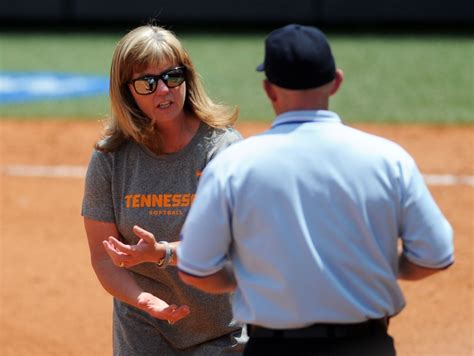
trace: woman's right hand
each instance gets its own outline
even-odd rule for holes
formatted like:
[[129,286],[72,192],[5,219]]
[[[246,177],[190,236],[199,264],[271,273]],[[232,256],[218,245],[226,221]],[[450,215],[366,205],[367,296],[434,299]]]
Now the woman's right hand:
[[[148,313],[153,317],[167,321],[172,324],[188,316],[190,312],[189,307],[185,305],[179,307],[175,305],[170,305],[164,301],[153,295],[144,291],[134,280],[126,270],[116,268],[121,264],[120,260],[126,258],[131,258],[125,253],[114,249],[113,245],[108,244],[107,236],[118,236],[119,232],[115,224],[88,219],[84,217],[84,223],[87,235],[91,256],[92,265],[98,278],[105,290],[115,297],[126,303],[134,306]],[[147,231],[137,227],[135,232]],[[109,254],[108,246],[115,251]],[[147,235],[140,238],[147,240]]]
[[159,319],[168,321],[169,324],[173,324],[182,319],[186,317],[190,314],[190,310],[188,306],[184,305],[179,307],[174,304],[170,305],[165,302],[152,294],[146,292],[142,292],[138,297],[137,301],[138,307],[150,314],[152,316]]

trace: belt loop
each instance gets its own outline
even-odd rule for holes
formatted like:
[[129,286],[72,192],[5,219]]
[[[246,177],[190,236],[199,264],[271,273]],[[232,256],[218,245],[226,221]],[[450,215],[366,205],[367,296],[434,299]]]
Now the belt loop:
[[388,329],[389,323],[389,319],[391,319],[387,316],[385,316],[377,321],[379,322],[379,323],[383,325],[385,329]]
[[378,319],[373,319],[371,322],[371,328],[372,332],[375,332],[381,328],[386,332],[388,330],[389,318],[390,317],[385,316],[385,317]]

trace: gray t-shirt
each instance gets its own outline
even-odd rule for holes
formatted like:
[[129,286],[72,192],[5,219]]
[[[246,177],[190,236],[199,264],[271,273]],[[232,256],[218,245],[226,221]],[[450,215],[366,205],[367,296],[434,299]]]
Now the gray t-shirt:
[[[87,171],[82,211],[84,217],[94,220],[115,223],[120,233],[120,239],[129,244],[137,244],[138,238],[132,233],[132,226],[138,225],[153,233],[156,239],[172,242],[179,240],[179,234],[195,194],[199,178],[204,167],[216,154],[242,138],[235,129],[213,129],[202,122],[196,134],[187,146],[175,153],[157,156],[144,146],[133,141],[126,142],[118,151],[110,153],[94,151]],[[132,276],[143,289],[171,304],[188,305],[191,311],[191,315],[172,326],[150,316],[150,322],[154,323],[161,334],[175,347],[180,349],[201,343],[229,333],[238,329],[232,322],[232,313],[228,295],[209,295],[186,285],[181,281],[174,265],[160,270],[154,263],[144,263],[128,269]],[[115,303],[126,309],[131,307],[123,303]],[[133,315],[125,312],[119,314]]]

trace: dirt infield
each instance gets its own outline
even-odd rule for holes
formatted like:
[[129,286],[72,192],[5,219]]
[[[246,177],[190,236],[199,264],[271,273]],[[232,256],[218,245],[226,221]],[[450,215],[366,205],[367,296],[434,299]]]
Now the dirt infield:
[[[82,178],[21,177],[10,175],[2,170],[0,185],[1,196],[0,209],[0,356],[35,355],[111,355],[111,299],[100,286],[90,266],[88,250],[80,213],[83,185]],[[455,229],[456,264],[447,271],[416,283],[402,283],[408,305],[400,315],[391,320],[390,331],[394,337],[400,355],[473,355],[473,271],[474,187],[467,185],[432,186],[430,190]],[[28,121],[18,122],[3,119],[0,123],[0,164],[3,168],[9,165],[64,165],[87,166],[92,144],[98,137],[100,129],[98,122]],[[452,127],[448,126],[355,125],[363,130],[383,136],[398,142],[415,157],[423,173],[474,176],[474,126]],[[238,129],[246,136],[264,130],[268,125],[239,124]]]

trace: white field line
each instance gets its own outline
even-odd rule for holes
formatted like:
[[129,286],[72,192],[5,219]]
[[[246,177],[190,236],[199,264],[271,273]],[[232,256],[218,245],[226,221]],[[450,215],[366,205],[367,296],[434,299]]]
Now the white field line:
[[55,166],[33,165],[5,165],[1,167],[1,169],[3,175],[18,177],[31,177],[52,178],[56,177],[75,178],[84,178],[87,168],[83,166],[61,165]]
[[[32,165],[5,165],[0,167],[3,175],[17,177],[30,177],[53,178],[57,177],[70,178],[84,178],[87,167],[83,166],[62,165],[56,166]],[[445,174],[424,174],[423,177],[428,185],[437,186],[444,186],[463,185],[474,186],[474,176],[462,175],[464,176]]]
[[425,180],[428,185],[439,186],[465,185],[474,186],[474,176],[466,176],[468,175],[461,176],[445,174],[422,174]]

